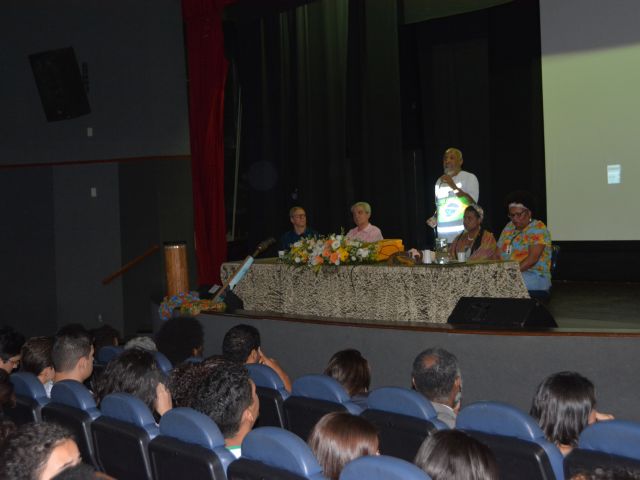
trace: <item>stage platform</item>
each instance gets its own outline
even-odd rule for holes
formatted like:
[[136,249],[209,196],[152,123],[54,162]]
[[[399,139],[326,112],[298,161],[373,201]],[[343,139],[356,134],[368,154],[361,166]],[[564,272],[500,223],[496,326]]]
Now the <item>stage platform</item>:
[[[357,348],[370,361],[373,376],[372,388],[390,385],[410,387],[412,361],[419,352],[428,347],[437,346],[445,348],[456,354],[459,359],[464,381],[463,404],[481,400],[502,400],[528,411],[537,384],[551,373],[566,370],[575,370],[590,378],[596,386],[599,410],[613,414],[618,418],[640,421],[640,385],[634,381],[640,356],[640,323],[636,315],[640,300],[638,284],[593,284],[586,286],[579,284],[556,285],[550,307],[562,328],[543,330],[473,330],[457,329],[445,324],[427,324],[414,322],[353,320],[296,316],[279,316],[266,313],[242,312],[235,314],[203,314],[199,316],[205,330],[205,355],[220,353],[225,331],[239,323],[252,324],[260,330],[265,353],[276,358],[293,379],[308,373],[321,373],[331,355],[342,348]],[[602,316],[597,312],[606,310],[610,313]]]

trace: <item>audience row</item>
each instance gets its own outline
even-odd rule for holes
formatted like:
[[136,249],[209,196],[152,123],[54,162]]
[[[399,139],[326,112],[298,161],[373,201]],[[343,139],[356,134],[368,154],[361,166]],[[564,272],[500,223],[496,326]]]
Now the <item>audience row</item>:
[[[202,359],[202,328],[195,319],[170,319],[156,337],[156,345],[176,366],[168,376],[161,370],[152,351],[155,345],[147,340],[137,340],[109,362],[96,377],[91,379],[94,368],[94,338],[79,325],[64,327],[54,338],[36,337],[26,340],[8,327],[0,329],[0,404],[4,410],[14,402],[10,373],[20,364],[21,370],[34,373],[49,396],[54,384],[64,381],[87,382],[98,406],[112,393],[126,393],[141,399],[158,421],[175,407],[186,407],[197,411],[212,419],[220,430],[227,448],[236,458],[242,457],[242,442],[255,425],[260,413],[260,404],[255,385],[245,364],[261,364],[273,370],[288,392],[292,392],[292,381],[278,362],[263,353],[258,330],[248,325],[239,325],[226,332],[222,347],[222,354]],[[581,432],[590,424],[614,418],[596,411],[595,388],[589,380],[575,372],[560,372],[549,377],[538,386],[530,412],[548,440],[565,456],[576,446]],[[0,424],[0,441],[7,438],[0,450],[0,475],[4,478],[28,478],[14,473],[12,469],[31,469],[31,477],[47,479],[80,462],[78,448],[67,441],[69,434],[45,423],[23,426],[16,431],[9,421]],[[414,463],[434,479],[499,479],[497,462],[490,448],[464,431],[443,429],[429,435],[416,453]],[[321,465],[325,478],[338,479],[345,464],[359,457],[381,454],[378,428],[364,417],[344,412],[334,412],[323,416],[314,426],[306,440]],[[462,397],[462,376],[455,355],[440,348],[431,348],[419,353],[414,362],[412,372],[413,389],[428,399],[437,414],[437,419],[451,429],[455,428]],[[339,382],[353,402],[363,410],[367,409],[372,370],[367,361],[357,350],[349,349],[335,353],[323,373]],[[27,443],[32,449],[35,441],[40,456],[27,462],[22,459]]]

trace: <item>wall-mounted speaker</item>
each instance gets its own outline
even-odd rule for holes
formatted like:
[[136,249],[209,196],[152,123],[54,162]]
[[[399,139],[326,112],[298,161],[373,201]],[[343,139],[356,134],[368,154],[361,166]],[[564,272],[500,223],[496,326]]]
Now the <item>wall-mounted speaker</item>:
[[80,71],[73,47],[36,53],[28,56],[30,62],[45,113],[48,122],[74,118],[91,112]]
[[544,306],[534,299],[497,298],[479,297],[461,297],[448,320],[449,324],[468,326],[511,328],[527,328],[531,327],[554,328],[558,326],[550,312]]

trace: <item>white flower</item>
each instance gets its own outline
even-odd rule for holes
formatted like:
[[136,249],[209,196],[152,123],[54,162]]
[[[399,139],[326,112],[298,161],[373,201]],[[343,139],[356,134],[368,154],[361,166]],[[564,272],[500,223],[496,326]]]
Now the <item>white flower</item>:
[[296,242],[292,245],[296,248],[298,248],[302,246],[302,240],[301,242],[300,240]]
[[337,250],[340,246],[340,241],[336,239],[332,242],[331,246],[333,250]]
[[336,240],[341,241],[342,241],[343,237],[343,235],[336,235]]
[[356,257],[355,256],[351,256],[351,260],[354,261],[356,261]]
[[301,262],[301,258],[299,257],[295,257],[294,261],[296,262],[294,263],[299,263]]

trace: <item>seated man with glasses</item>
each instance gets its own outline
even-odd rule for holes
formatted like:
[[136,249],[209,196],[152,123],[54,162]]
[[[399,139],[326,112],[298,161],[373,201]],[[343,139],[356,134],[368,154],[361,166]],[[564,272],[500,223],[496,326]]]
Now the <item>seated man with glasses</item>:
[[533,197],[530,193],[523,191],[516,191],[507,196],[508,215],[510,222],[504,227],[497,244],[498,256],[503,260],[513,260],[519,262],[521,271],[526,288],[530,291],[549,291],[551,287],[551,276],[550,271],[552,246],[550,233],[543,222],[532,218]]
[[311,237],[318,236],[318,232],[312,229],[307,226],[307,218],[305,210],[299,206],[295,206],[290,209],[289,214],[290,219],[293,229],[286,232],[280,239],[280,250],[289,250],[290,246],[304,237]]

